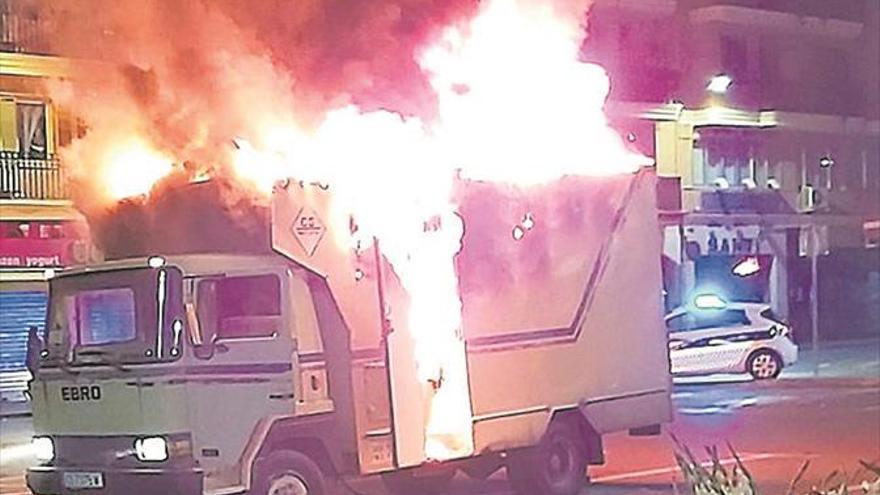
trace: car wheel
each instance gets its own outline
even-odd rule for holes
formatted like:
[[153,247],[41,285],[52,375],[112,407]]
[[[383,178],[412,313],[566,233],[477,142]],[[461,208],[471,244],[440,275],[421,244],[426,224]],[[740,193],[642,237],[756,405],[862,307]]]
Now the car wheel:
[[254,488],[249,494],[253,495],[326,495],[325,479],[318,466],[308,457],[298,452],[290,451],[277,451],[259,460],[255,472],[256,478]]
[[747,361],[747,370],[756,380],[772,379],[777,377],[782,370],[783,366],[782,358],[775,352],[768,349],[761,349],[753,353]]
[[535,447],[511,454],[507,467],[508,479],[515,493],[519,495],[576,495],[587,483],[586,469],[588,463],[584,448],[576,429],[569,422],[556,420],[551,423],[540,443]]

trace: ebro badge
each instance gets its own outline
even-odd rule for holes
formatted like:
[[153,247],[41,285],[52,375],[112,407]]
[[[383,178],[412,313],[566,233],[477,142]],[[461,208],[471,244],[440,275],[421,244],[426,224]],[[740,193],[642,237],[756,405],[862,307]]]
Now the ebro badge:
[[308,207],[303,207],[296,217],[292,226],[294,236],[304,250],[309,256],[313,255],[326,230],[323,223],[312,208]]
[[101,401],[102,393],[100,386],[96,385],[84,385],[82,386],[62,386],[60,390],[62,401],[72,401],[76,402],[83,401]]

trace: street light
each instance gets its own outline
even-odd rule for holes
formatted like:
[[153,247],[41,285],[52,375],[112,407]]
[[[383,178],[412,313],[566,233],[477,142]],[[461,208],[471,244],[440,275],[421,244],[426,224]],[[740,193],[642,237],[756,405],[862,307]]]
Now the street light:
[[715,76],[711,78],[708,84],[706,89],[710,92],[716,94],[724,94],[727,92],[733,81],[733,79],[728,75],[722,73]]

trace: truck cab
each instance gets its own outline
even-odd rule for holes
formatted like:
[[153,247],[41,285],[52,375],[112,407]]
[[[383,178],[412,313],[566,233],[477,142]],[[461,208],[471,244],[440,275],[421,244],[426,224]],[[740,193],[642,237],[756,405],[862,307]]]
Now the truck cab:
[[30,384],[39,464],[28,471],[28,486],[37,494],[53,494],[85,489],[90,493],[233,493],[247,488],[254,463],[275,418],[326,416],[313,425],[313,435],[327,429],[323,442],[344,437],[346,429],[329,426],[327,415],[335,410],[327,388],[327,366],[310,367],[324,352],[307,273],[279,256],[187,255],[167,258],[158,256],[113,262],[68,272],[51,279],[49,309],[34,381]]

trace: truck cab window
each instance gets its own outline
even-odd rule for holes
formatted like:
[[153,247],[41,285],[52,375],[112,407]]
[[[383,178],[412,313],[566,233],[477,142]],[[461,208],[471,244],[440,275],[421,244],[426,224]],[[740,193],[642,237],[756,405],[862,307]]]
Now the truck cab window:
[[68,328],[71,334],[71,341],[76,345],[90,346],[132,341],[136,336],[135,313],[135,298],[134,291],[129,288],[116,288],[85,291],[66,297]]
[[203,281],[199,283],[199,306],[211,306],[209,311],[200,311],[201,319],[207,316],[211,321],[201,321],[204,330],[208,330],[216,336],[216,340],[259,338],[271,337],[277,334],[281,327],[280,279],[274,275],[257,275],[253,276],[230,277]]

